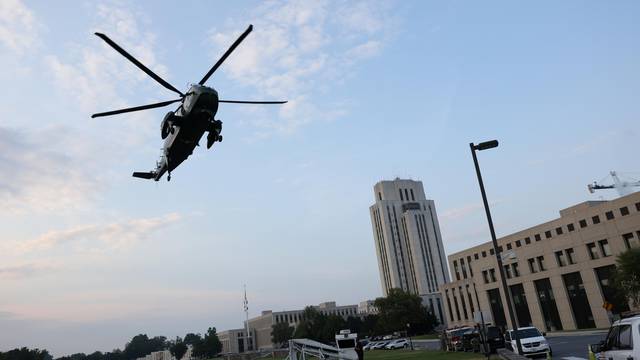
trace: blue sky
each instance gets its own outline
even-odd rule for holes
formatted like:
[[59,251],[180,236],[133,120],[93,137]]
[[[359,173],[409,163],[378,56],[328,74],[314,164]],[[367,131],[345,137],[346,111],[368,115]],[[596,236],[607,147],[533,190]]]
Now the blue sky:
[[[378,180],[409,177],[422,180],[428,197],[436,201],[447,254],[489,240],[467,143],[497,138],[501,147],[479,154],[499,236],[557,217],[558,210],[588,199],[612,198],[613,193],[588,194],[586,184],[616,170],[640,177],[636,153],[640,104],[639,3],[582,1],[520,3],[508,2],[306,1],[167,2],[145,1],[47,2],[4,0],[0,6],[0,80],[4,87],[0,101],[0,240],[0,350],[19,346],[46,347],[56,355],[118,348],[138,332],[171,337],[215,326],[222,330],[242,325],[242,286],[247,283],[251,317],[265,309],[282,310],[332,300],[348,305],[381,295],[368,209],[374,200],[372,187]],[[172,182],[152,183],[129,177],[132,171],[150,171],[160,151],[159,122],[168,108],[109,118],[91,119],[90,113],[174,98],[92,34],[104,32],[181,90],[198,80],[250,22],[255,30],[208,82],[226,99],[289,99],[284,107],[255,107],[224,104],[219,111],[225,140],[210,151],[201,148],[173,174]]]

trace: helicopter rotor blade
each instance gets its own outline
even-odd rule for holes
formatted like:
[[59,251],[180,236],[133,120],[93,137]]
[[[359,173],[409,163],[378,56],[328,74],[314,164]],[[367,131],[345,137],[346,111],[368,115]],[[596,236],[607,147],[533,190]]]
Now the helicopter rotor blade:
[[235,49],[249,34],[253,29],[253,25],[249,25],[249,26],[231,46],[214,65],[206,74],[198,84],[203,85],[209,78],[218,68]]
[[288,102],[289,101],[249,101],[229,100],[219,100],[219,103],[227,103],[246,104],[284,104]]
[[122,55],[155,80],[166,88],[183,96],[185,95],[169,83],[156,74],[135,58],[117,44],[107,36],[105,34],[96,32],[95,34],[102,39],[109,45]]
[[182,100],[182,98],[178,99],[161,102],[134,107],[128,108],[93,114],[91,117],[92,118],[115,115],[118,114],[138,111],[155,108],[163,107]]

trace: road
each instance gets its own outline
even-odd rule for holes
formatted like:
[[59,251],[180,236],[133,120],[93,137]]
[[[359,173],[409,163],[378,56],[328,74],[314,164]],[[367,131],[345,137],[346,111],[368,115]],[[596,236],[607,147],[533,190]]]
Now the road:
[[546,337],[553,351],[553,358],[556,359],[569,359],[567,360],[587,359],[587,345],[597,343],[604,339],[606,335],[606,331],[596,332],[586,334],[556,335]]
[[[600,331],[598,332],[592,332],[569,334],[559,334],[549,335],[547,338],[553,351],[553,359],[570,360],[587,359],[587,345],[597,343],[604,339],[606,335],[606,331]],[[413,340],[415,348],[421,349],[438,350],[440,345],[439,340]]]

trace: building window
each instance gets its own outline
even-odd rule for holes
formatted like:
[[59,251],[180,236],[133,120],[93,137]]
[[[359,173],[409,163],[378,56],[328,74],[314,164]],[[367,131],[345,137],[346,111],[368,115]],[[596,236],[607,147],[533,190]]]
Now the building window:
[[622,216],[626,216],[629,215],[629,211],[628,207],[624,206],[626,207],[623,207],[619,209]]
[[539,256],[538,255],[537,260],[539,271],[545,271],[546,269],[544,263],[544,256]]
[[405,195],[405,199],[408,201],[409,201],[409,197],[407,189],[405,187],[404,191]]
[[518,265],[518,263],[515,263],[511,264],[513,272],[514,277],[519,277],[520,275]]
[[518,239],[515,243],[516,247],[521,247],[521,241],[519,240]]
[[531,241],[529,237],[526,237],[525,240],[525,244],[527,244],[527,245],[531,243]]
[[474,255],[474,259],[477,260],[479,259],[479,257],[478,253],[475,253]]
[[529,269],[531,273],[536,273],[537,271],[535,264],[535,259],[533,258],[529,258],[528,261]]
[[540,234],[535,234],[535,241],[540,241],[541,239],[541,238]]
[[575,228],[573,223],[569,223],[571,224],[567,224],[567,229],[569,232],[573,232],[575,229]]
[[403,189],[399,189],[399,193],[401,201],[404,201],[402,190]]
[[557,262],[559,267],[563,267],[567,265],[565,260],[563,251],[556,251],[555,254]]
[[414,193],[413,189],[410,189],[410,192],[412,201],[415,201]]
[[462,272],[463,278],[466,279],[467,279],[467,275],[466,266],[463,258],[460,259],[460,264]]
[[585,219],[583,219],[579,221],[579,224],[581,228],[583,228],[587,227],[587,223]]
[[566,255],[569,266],[576,263],[574,255],[574,250],[571,248],[565,250]]
[[382,200],[381,192],[378,192],[378,196],[379,200]]
[[591,259],[594,260],[599,259],[599,255],[597,251],[595,243],[588,243],[587,245],[586,243],[587,249]]
[[494,270],[493,268],[489,270],[490,277],[492,281],[492,282],[496,282],[495,269]]
[[555,230],[557,235],[562,235],[563,233],[562,227],[557,227]]
[[622,235],[626,248],[629,249],[636,247],[637,247],[638,243],[639,242],[635,240],[634,237],[633,233],[627,233]]
[[498,246],[498,251],[499,253],[503,252],[503,247],[502,246]]
[[547,239],[552,237],[551,231],[545,231],[545,236]]
[[503,266],[505,275],[507,279],[511,279],[512,277],[511,269],[510,265],[505,265]]
[[611,256],[611,251],[607,240],[605,239],[603,240],[598,241],[598,244],[602,253],[603,257],[606,257]]
[[594,216],[592,218],[593,225],[598,224],[600,223],[600,219],[598,215]]
[[614,215],[612,211],[607,211],[605,214],[607,220],[612,220],[614,219]]
[[486,251],[482,251],[482,256],[484,259],[487,255],[486,256]]
[[636,202],[638,203],[635,203],[636,211],[640,211],[640,202]]
[[488,272],[485,270],[482,271],[484,282],[485,284],[489,283],[489,281]]
[[472,278],[473,276],[473,272],[471,262],[471,256],[467,256],[467,262],[469,270],[469,273]]
[[507,250],[512,250],[512,246],[511,243],[508,243],[507,246]]
[[489,252],[490,252],[491,255],[494,255],[495,253],[493,248],[491,248]]

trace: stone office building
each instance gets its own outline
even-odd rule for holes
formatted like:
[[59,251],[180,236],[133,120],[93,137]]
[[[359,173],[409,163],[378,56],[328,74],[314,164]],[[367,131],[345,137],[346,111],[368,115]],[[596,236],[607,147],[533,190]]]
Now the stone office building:
[[[623,300],[616,302],[615,290],[611,285],[611,274],[615,268],[616,256],[631,248],[640,246],[640,191],[611,201],[587,201],[560,211],[559,218],[498,239],[499,251],[503,259],[504,270],[519,326],[535,326],[544,331],[566,330],[590,328],[602,328],[610,326],[610,315],[602,306],[605,301],[614,304],[613,313],[629,310],[630,305]],[[450,327],[475,324],[473,313],[479,309],[489,314],[494,324],[511,327],[505,308],[505,299],[502,293],[496,259],[491,241],[448,256],[453,281],[440,287]]]
[[400,288],[407,292],[418,295],[422,298],[423,304],[439,319],[440,323],[446,323],[439,286],[449,281],[443,245],[434,201],[426,198],[422,182],[397,178],[392,181],[381,181],[374,185],[375,202],[370,208],[370,213],[381,282],[384,297],[393,288]]
[[[295,328],[303,318],[304,309],[292,310],[274,312],[270,310],[262,311],[262,315],[249,319],[249,327],[251,332],[251,336],[256,345],[256,350],[271,349],[275,347],[271,339],[273,325],[280,323],[287,323]],[[333,301],[330,302],[325,302],[313,307],[319,312],[325,315],[335,315],[340,316],[346,320],[349,317],[355,317],[367,315],[359,312],[359,305],[347,305],[339,306]]]

